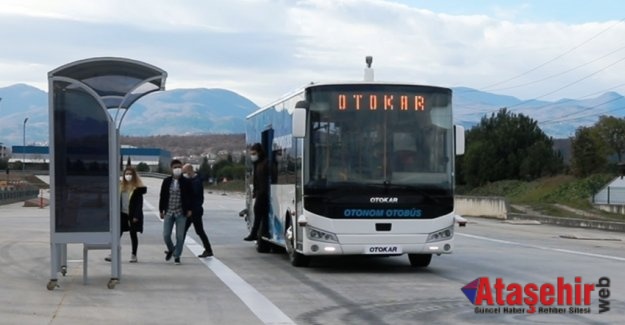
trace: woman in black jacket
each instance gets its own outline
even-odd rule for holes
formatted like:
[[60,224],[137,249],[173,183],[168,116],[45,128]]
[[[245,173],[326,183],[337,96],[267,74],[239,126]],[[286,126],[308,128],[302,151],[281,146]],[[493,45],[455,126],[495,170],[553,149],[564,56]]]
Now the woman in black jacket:
[[[127,166],[124,170],[122,179],[120,185],[121,217],[120,215],[121,227],[120,237],[124,232],[129,231],[131,240],[132,250],[130,261],[132,263],[137,263],[137,258],[138,238],[137,233],[143,233],[143,222],[144,218],[143,211],[143,196],[147,191],[146,185],[144,185],[133,167]],[[105,259],[110,262],[110,256]]]

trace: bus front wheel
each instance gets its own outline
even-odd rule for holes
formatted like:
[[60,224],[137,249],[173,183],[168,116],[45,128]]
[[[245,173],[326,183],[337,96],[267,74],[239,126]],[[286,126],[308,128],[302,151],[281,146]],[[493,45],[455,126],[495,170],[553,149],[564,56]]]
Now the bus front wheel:
[[410,263],[412,267],[427,267],[430,263],[432,258],[432,254],[408,254],[408,256]]
[[297,252],[295,249],[295,239],[293,227],[290,223],[285,232],[285,236],[286,248],[291,264],[296,267],[305,267],[309,265],[310,261],[310,257],[309,257]]

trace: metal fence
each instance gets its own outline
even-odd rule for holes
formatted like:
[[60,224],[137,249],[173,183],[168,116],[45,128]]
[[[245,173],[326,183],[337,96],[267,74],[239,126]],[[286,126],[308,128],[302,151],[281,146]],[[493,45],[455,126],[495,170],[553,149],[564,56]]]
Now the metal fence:
[[596,204],[610,204],[621,205],[625,204],[625,187],[607,186],[597,193],[593,195],[592,202]]
[[29,189],[5,190],[0,190],[0,205],[12,203],[22,201],[33,198],[37,197],[39,193],[39,190],[35,188],[31,188]]

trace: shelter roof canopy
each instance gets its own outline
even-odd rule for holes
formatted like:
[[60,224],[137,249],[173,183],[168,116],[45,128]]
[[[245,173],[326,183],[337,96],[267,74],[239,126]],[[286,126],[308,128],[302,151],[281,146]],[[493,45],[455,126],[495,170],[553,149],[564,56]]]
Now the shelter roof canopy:
[[73,62],[60,67],[50,72],[49,75],[51,78],[58,77],[63,77],[75,80],[85,84],[95,91],[102,99],[108,108],[127,108],[134,102],[141,97],[149,93],[160,90],[164,90],[164,84],[167,73],[163,70],[151,65],[142,62],[124,58],[119,58],[107,57],[105,58],[94,58]]

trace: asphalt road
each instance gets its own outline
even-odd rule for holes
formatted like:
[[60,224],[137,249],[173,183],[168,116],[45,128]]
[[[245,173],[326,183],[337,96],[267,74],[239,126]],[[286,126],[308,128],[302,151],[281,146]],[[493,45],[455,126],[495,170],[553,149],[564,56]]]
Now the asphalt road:
[[[285,253],[258,254],[253,244],[241,240],[246,234],[245,224],[237,214],[243,207],[243,196],[212,193],[206,195],[204,225],[216,253],[213,259],[199,259],[194,256],[202,251],[195,233],[190,229],[181,267],[163,261],[162,224],[152,207],[157,206],[160,179],[144,179],[148,187],[145,230],[140,236],[139,264],[127,264],[126,257],[130,245],[127,235],[122,238],[123,280],[114,290],[106,289],[107,264],[101,260],[106,251],[94,251],[89,285],[82,285],[81,263],[73,263],[67,277],[59,279],[60,287],[50,292],[45,289],[45,280],[49,278],[49,249],[46,242],[49,225],[45,209],[0,206],[0,313],[0,323],[15,324],[145,323],[190,324],[479,324],[616,324],[625,323],[625,234],[554,226],[513,224],[487,219],[471,219],[467,227],[456,229],[456,250],[452,255],[435,256],[429,268],[417,269],[410,267],[407,257],[358,257],[318,258],[307,268],[292,268]],[[545,297],[558,298],[558,279],[570,287],[559,293],[571,292],[572,304],[546,306],[538,302],[535,307],[559,307],[565,310],[544,308],[528,314],[529,306],[522,301],[530,295],[514,289],[535,286],[547,290],[551,283],[555,292],[543,292]],[[493,288],[493,306],[474,305],[460,289],[478,278],[495,285],[497,277],[504,283],[503,304],[498,306]],[[586,288],[589,304],[575,304],[575,297],[585,293],[574,291]],[[81,249],[69,250],[70,259],[80,262]],[[507,309],[516,298],[521,299],[520,310]],[[599,306],[599,292],[603,289],[603,307]],[[581,313],[573,313],[568,307],[579,307]],[[477,312],[485,310],[499,312],[494,314]],[[19,301],[29,301],[20,307]]]

